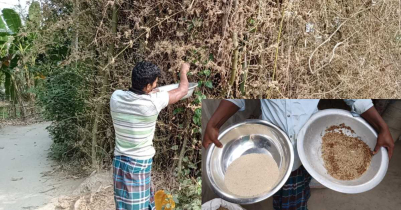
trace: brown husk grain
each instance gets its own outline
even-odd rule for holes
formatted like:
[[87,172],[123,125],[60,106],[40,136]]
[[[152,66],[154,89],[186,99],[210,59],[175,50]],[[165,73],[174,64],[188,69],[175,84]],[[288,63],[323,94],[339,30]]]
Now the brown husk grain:
[[[348,136],[341,132],[336,132],[334,127],[332,126],[325,131],[330,131],[325,134],[322,139],[322,158],[323,158],[325,167],[330,175],[335,178],[341,180],[353,180],[358,178],[367,171],[371,161],[372,155],[371,151],[367,144],[358,138],[354,137]],[[344,125],[339,127],[344,128]]]

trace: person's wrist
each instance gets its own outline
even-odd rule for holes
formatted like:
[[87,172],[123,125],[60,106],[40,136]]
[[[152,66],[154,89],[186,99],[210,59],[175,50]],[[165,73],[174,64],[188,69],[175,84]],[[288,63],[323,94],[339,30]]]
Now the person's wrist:
[[385,123],[383,123],[379,125],[379,132],[389,132],[389,129],[387,124]]
[[182,78],[186,78],[187,77],[187,73],[182,71],[180,77]]
[[209,124],[208,122],[206,128],[209,129],[218,129],[216,124],[210,121],[209,120]]

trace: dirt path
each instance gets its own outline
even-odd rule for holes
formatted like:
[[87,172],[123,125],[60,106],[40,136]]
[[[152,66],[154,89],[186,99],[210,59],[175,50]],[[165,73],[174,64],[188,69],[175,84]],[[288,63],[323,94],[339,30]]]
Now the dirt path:
[[49,203],[52,198],[71,193],[82,183],[83,179],[67,179],[54,171],[57,169],[57,164],[48,158],[49,149],[51,145],[52,141],[46,129],[50,122],[45,122],[23,126],[7,126],[0,128],[0,210],[10,210],[8,209],[19,210],[36,209]]

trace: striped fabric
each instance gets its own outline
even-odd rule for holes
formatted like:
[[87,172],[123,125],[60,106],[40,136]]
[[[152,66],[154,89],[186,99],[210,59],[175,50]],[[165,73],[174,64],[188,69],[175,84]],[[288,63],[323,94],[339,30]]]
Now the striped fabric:
[[285,184],[273,197],[273,208],[276,210],[307,210],[307,202],[310,197],[310,189],[309,184],[311,180],[311,176],[309,174],[302,165],[298,169],[292,172],[289,178]]
[[154,156],[155,152],[152,141],[154,136],[156,123],[159,112],[168,105],[169,97],[168,92],[159,92],[150,94],[138,95],[130,91],[116,90],[112,95],[110,101],[110,107],[115,133],[116,142],[114,156],[123,155],[138,160],[146,160],[151,158]]
[[113,168],[114,190],[114,197],[116,206],[116,210],[155,210],[154,197],[154,193],[151,187],[151,171],[152,159],[144,160],[136,160],[128,157],[122,156],[115,156],[113,160]]

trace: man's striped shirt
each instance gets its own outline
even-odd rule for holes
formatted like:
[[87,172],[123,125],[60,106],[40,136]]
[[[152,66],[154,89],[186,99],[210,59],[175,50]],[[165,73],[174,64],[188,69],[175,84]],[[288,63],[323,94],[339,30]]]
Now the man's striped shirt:
[[155,131],[156,123],[159,112],[168,105],[169,100],[169,96],[168,92],[158,92],[150,94],[139,95],[129,91],[117,90],[111,95],[110,105],[110,109],[115,131],[115,138],[116,140],[114,156],[122,155],[130,157],[134,159],[143,160],[152,158],[155,154],[155,150],[153,146],[153,139]]

